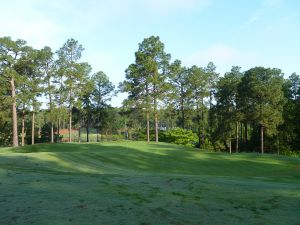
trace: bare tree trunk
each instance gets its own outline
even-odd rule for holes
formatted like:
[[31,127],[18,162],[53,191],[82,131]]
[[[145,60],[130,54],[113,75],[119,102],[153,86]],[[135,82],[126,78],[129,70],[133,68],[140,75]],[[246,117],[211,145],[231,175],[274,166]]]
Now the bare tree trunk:
[[97,142],[99,142],[99,128],[97,128]]
[[264,128],[262,124],[260,128],[261,143],[261,154],[264,154]]
[[21,146],[24,146],[25,144],[25,113],[23,108],[22,113],[22,124],[21,139]]
[[146,113],[147,127],[147,142],[150,142],[150,116],[149,113],[150,115],[149,110],[148,108]]
[[248,124],[246,121],[244,128],[245,134],[244,135],[244,139],[245,149],[247,150],[248,145],[247,147],[248,143]]
[[[182,117],[182,129],[185,129],[185,120],[184,105],[184,101],[182,95],[180,98],[180,105]],[[181,86],[181,94],[183,92],[183,88]]]
[[238,129],[239,124],[240,123],[236,122],[236,153],[238,153],[239,149],[239,127]]
[[158,119],[157,104],[157,100],[158,99],[154,98],[154,112],[155,128],[155,142],[158,142]]
[[78,135],[78,141],[80,144],[81,140],[81,121],[79,118],[79,122]]
[[244,123],[240,122],[240,141],[242,144],[244,139],[243,132],[243,124]]
[[57,130],[57,135],[58,137],[57,142],[60,142],[60,119],[58,119]]
[[54,143],[54,133],[53,122],[51,122],[51,143]]
[[200,111],[198,101],[196,107],[197,115],[198,131],[198,136],[199,148],[200,150],[202,145],[201,140],[202,142],[201,131],[200,116]]
[[68,129],[69,133],[68,131],[69,134],[68,141],[70,144],[72,141],[72,115],[71,106],[69,109],[69,124]]
[[205,137],[204,132],[205,134],[204,127],[204,99],[202,98],[201,114],[202,126],[202,141],[203,145],[205,141]]
[[158,142],[158,114],[159,113],[155,112],[155,142]]
[[40,140],[41,136],[41,126],[39,121],[38,133],[38,137]]
[[34,142],[35,136],[35,131],[34,133],[35,129],[35,113],[33,110],[32,115],[32,133],[31,137],[32,135],[32,140],[31,144],[33,145],[36,143]]
[[[52,96],[50,90],[50,84],[51,86],[50,81],[50,77],[48,80],[48,84],[49,98],[49,102],[50,114],[52,114]],[[54,127],[53,123],[52,118],[51,119],[51,143],[54,143],[54,130],[53,125]]]
[[229,140],[229,149],[230,155],[232,152],[232,137],[231,139],[232,133],[230,129]]
[[89,115],[88,115],[86,127],[86,133],[87,137],[86,141],[89,142],[90,142],[89,137]]
[[18,147],[18,137],[17,120],[17,115],[16,104],[16,100],[15,85],[14,78],[12,78],[10,82],[11,84],[11,88],[12,104],[12,115],[13,131],[13,147]]

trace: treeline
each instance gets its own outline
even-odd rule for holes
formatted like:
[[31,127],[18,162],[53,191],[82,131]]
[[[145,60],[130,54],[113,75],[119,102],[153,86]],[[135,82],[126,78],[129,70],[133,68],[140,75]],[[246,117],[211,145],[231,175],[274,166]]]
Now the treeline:
[[[72,128],[77,128],[79,141],[83,140],[80,136],[83,127],[86,133],[84,140],[88,141],[91,128],[99,141],[104,133],[117,134],[122,138],[152,141],[165,141],[196,146],[203,149],[232,152],[247,151],[273,152],[294,154],[299,150],[300,142],[300,77],[295,72],[286,79],[281,69],[273,68],[255,67],[243,72],[237,65],[222,76],[216,72],[216,67],[212,62],[203,68],[196,65],[189,68],[182,66],[180,60],[171,61],[171,55],[165,52],[164,45],[158,37],[151,36],[138,45],[138,49],[135,53],[135,62],[129,65],[125,72],[125,80],[120,83],[117,90],[102,71],[91,75],[91,65],[79,61],[84,48],[71,38],[55,53],[48,47],[36,50],[26,45],[25,41],[20,40],[14,41],[7,37],[0,38],[0,75],[1,99],[0,144],[17,146],[19,142],[24,146],[27,136],[27,144],[34,143],[37,136],[44,136],[48,142],[61,141],[60,129],[68,127],[68,142],[72,141]],[[116,91],[128,93],[128,97],[119,108],[111,107],[108,103]],[[45,132],[37,132],[35,115],[42,117],[38,127],[44,127]],[[41,110],[40,96],[47,100],[47,110]]]

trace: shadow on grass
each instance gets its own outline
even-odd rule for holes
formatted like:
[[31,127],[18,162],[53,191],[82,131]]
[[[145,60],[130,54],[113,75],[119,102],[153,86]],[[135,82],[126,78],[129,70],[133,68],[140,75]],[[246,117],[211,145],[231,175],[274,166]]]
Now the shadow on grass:
[[[140,142],[113,142],[109,143],[99,143],[77,144],[73,143],[63,144],[42,144],[26,147],[11,150],[16,153],[8,156],[2,155],[0,159],[2,167],[20,169],[24,168],[25,170],[36,164],[32,170],[37,172],[48,171],[56,171],[78,173],[103,174],[107,173],[124,174],[133,173],[131,174],[146,173],[150,174],[197,175],[230,176],[247,177],[262,177],[274,179],[281,179],[285,178],[298,181],[300,180],[300,175],[297,169],[300,164],[299,159],[295,158],[286,160],[286,157],[263,156],[251,153],[243,154],[206,153],[195,151],[190,148],[162,143],[156,144]],[[39,160],[39,163],[34,163],[29,160]]]
[[[262,158],[251,155],[240,155],[232,156],[224,154],[209,154],[191,151],[185,151],[181,146],[163,145],[140,143],[141,148],[150,148],[141,152],[137,143],[107,143],[101,144],[92,143],[83,145],[73,144],[45,145],[30,146],[12,153],[0,154],[0,224],[26,225],[31,224],[64,224],[135,224],[139,225],[164,224],[296,224],[299,208],[299,184],[289,183],[273,183],[252,179],[240,179],[248,176],[279,177],[298,177],[292,171],[291,167],[299,161],[280,161],[276,159],[271,163],[264,161],[253,161]],[[229,180],[214,178],[213,176],[230,176]],[[203,176],[183,176],[186,175],[213,175],[211,178]]]

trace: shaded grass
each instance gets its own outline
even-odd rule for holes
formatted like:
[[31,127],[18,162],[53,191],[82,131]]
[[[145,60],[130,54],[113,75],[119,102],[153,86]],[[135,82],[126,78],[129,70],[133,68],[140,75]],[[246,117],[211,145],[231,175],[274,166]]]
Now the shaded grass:
[[299,224],[300,219],[299,166],[299,158],[292,158],[272,155],[244,154],[227,154],[198,152],[193,149],[167,144],[149,144],[142,142],[113,142],[98,144],[78,144],[38,145],[15,149],[11,148],[1,149],[0,158],[0,224],[145,224]]

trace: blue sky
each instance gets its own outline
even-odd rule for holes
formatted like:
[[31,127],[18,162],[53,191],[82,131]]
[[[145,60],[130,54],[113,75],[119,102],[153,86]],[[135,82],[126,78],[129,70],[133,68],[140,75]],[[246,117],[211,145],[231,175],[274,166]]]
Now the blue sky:
[[[220,74],[230,70],[231,66],[236,65],[241,66],[243,71],[255,66],[275,67],[282,69],[287,78],[292,72],[300,73],[300,1],[296,0],[112,0],[108,1],[100,0],[0,0],[0,36],[10,36],[14,39],[18,38],[25,39],[30,45],[38,49],[48,45],[54,50],[60,48],[67,39],[72,37],[80,42],[85,49],[82,60],[91,63],[94,72],[101,70],[105,72],[116,86],[125,78],[124,71],[130,63],[134,62],[134,53],[137,49],[139,44],[144,38],[152,35],[159,36],[164,43],[166,52],[171,54],[172,60],[179,59],[187,66],[196,65],[205,67],[210,60],[215,63]],[[116,106],[120,105],[124,95],[113,99],[112,104]]]

